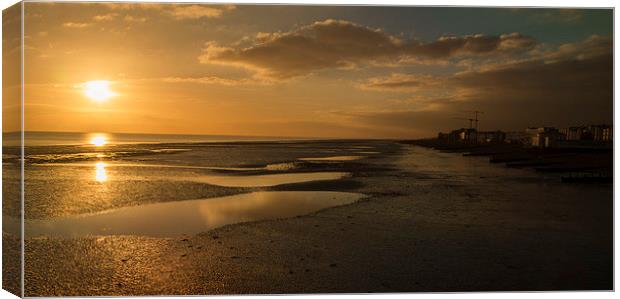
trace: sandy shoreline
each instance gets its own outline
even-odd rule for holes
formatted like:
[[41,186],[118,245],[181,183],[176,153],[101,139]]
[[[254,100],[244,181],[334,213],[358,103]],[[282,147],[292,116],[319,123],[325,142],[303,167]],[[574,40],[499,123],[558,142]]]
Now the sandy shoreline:
[[[578,189],[591,197],[576,196],[572,190],[533,180],[502,187],[482,176],[476,182],[465,183],[449,176],[435,177],[424,171],[416,171],[415,162],[408,161],[413,153],[406,153],[370,159],[352,172],[352,177],[334,182],[316,182],[271,187],[270,190],[338,190],[363,193],[370,197],[353,204],[331,208],[309,215],[286,219],[231,225],[198,235],[175,238],[155,238],[128,236],[113,236],[71,239],[36,238],[26,240],[26,296],[113,295],[232,294],[439,291],[531,291],[542,290],[611,289],[613,273],[612,228],[612,185],[600,189],[592,186]],[[428,150],[417,148],[418,154],[435,155]],[[471,158],[468,163],[487,163]],[[532,198],[521,194],[539,194]]]

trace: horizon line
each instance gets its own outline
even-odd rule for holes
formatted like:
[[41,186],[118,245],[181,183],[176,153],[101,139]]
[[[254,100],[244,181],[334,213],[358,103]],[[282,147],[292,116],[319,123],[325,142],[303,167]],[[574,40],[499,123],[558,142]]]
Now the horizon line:
[[275,138],[295,140],[333,140],[388,140],[411,139],[418,139],[429,138],[427,137],[420,137],[412,138],[414,137],[391,138],[379,138],[367,137],[363,138],[357,137],[322,137],[316,136],[312,137],[292,136],[280,136],[258,135],[228,134],[218,134],[196,133],[157,133],[135,132],[112,132],[96,131],[90,132],[68,131],[47,131],[34,130],[30,131],[12,131],[2,132],[2,134],[21,134],[21,132],[26,133],[61,133],[84,134],[122,134],[129,135],[133,134],[138,135],[163,135],[172,136],[176,135],[193,136],[217,136],[236,137],[259,138]]

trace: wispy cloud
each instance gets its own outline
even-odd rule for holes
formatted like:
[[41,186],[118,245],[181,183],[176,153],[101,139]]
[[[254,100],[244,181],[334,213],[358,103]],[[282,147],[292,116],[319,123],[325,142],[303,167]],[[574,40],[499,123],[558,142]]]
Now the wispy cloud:
[[273,83],[269,81],[251,78],[239,78],[241,79],[226,78],[218,76],[204,76],[200,77],[170,77],[158,78],[154,80],[169,83],[188,83],[208,85],[221,85],[228,86],[251,85],[267,85]]
[[132,23],[143,23],[148,20],[147,19],[146,17],[138,17],[130,15],[126,15],[123,19],[124,21]]
[[434,76],[426,75],[395,73],[388,76],[371,78],[357,86],[360,88],[366,90],[386,91],[395,92],[412,92],[419,91],[423,89],[436,88],[437,83],[441,80]]
[[173,7],[168,13],[177,19],[188,19],[211,18],[218,18],[222,16],[224,12],[229,11],[235,9],[235,5],[178,5]]
[[219,18],[226,12],[234,10],[236,8],[234,5],[224,4],[219,5],[213,4],[168,4],[164,3],[160,4],[148,3],[150,4],[142,3],[102,3],[108,8],[113,10],[132,11],[144,10],[159,11],[164,15],[167,15],[179,20],[188,19],[213,18]]
[[110,14],[98,15],[94,16],[93,19],[95,21],[100,22],[107,21],[111,21],[117,18],[119,14],[115,13],[108,13]]
[[66,22],[62,24],[63,27],[68,28],[85,28],[90,26],[91,25],[90,23],[80,22]]

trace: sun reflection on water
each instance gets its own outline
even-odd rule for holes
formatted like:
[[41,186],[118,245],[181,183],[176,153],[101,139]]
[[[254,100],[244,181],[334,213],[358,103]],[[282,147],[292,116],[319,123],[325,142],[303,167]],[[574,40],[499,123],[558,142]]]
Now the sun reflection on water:
[[99,162],[95,164],[95,180],[98,182],[105,182],[107,179],[107,175],[105,167],[107,165],[103,162]]

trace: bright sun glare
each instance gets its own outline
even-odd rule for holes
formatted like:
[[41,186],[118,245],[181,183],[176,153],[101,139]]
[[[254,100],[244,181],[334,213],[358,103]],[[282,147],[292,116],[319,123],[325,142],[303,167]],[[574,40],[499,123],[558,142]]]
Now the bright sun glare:
[[109,81],[103,80],[97,80],[85,82],[82,86],[84,94],[89,98],[94,101],[101,102],[106,100],[116,95],[117,94],[109,89]]
[[107,142],[106,138],[103,136],[96,136],[92,138],[90,142],[93,145],[99,147],[105,145]]
[[103,182],[107,180],[107,176],[105,168],[106,164],[102,162],[99,162],[95,164],[95,180],[99,182]]

